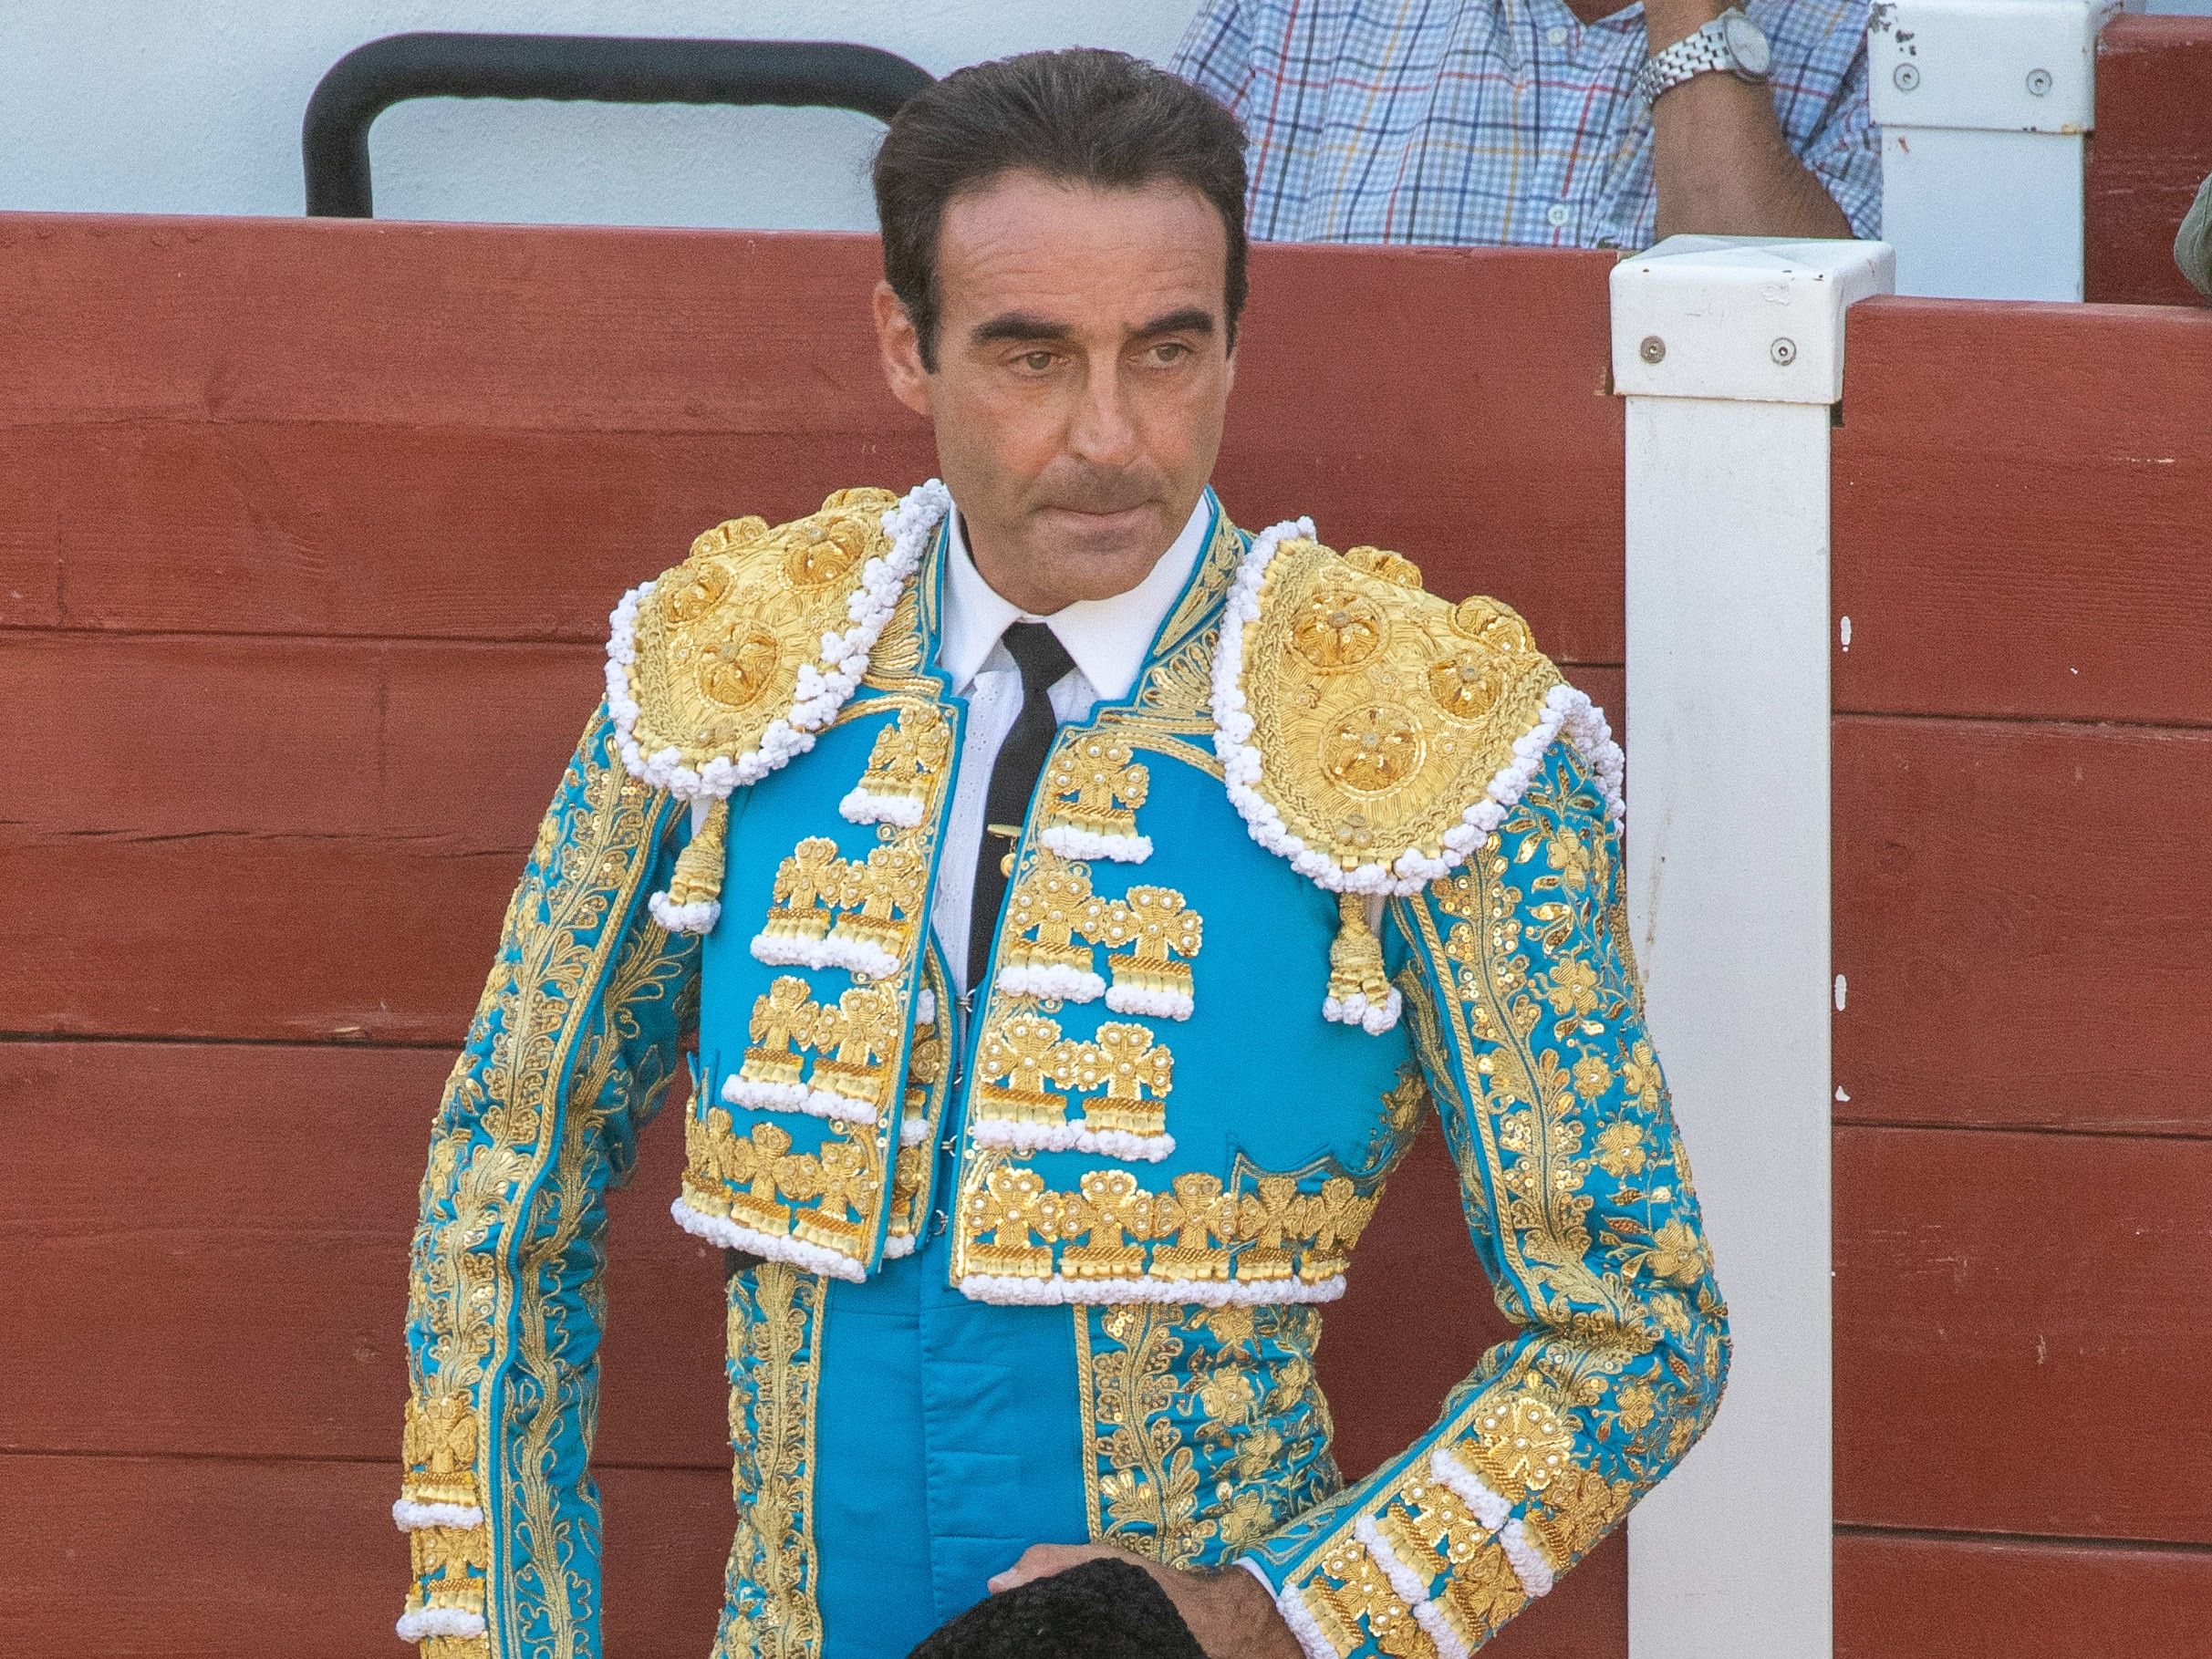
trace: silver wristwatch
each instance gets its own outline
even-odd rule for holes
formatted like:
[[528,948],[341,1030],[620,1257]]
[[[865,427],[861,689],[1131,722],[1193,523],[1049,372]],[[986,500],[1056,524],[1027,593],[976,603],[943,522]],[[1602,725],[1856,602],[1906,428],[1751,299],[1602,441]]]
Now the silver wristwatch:
[[1724,69],[1754,85],[1767,81],[1771,68],[1771,52],[1765,34],[1740,8],[1732,7],[1694,33],[1647,57],[1636,78],[1636,88],[1648,106],[1668,88],[1707,72]]

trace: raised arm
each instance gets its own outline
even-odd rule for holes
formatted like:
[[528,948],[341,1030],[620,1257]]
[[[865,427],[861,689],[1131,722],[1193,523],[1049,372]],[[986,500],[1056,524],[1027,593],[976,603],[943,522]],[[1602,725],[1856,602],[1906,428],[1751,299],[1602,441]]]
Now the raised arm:
[[595,1416],[604,1194],[631,1167],[634,1136],[659,1106],[696,1001],[696,939],[669,934],[646,918],[648,894],[665,886],[689,814],[623,772],[604,707],[589,723],[545,820],[508,911],[498,956],[435,1120],[413,1246],[407,1335],[410,1370],[403,1482],[393,1517],[410,1538],[414,1577],[398,1633],[424,1643],[425,1659],[475,1659],[541,1649],[588,1659],[598,1653],[598,1504],[587,1464]]
[[[1777,88],[1747,82],[1726,71],[1700,74],[1661,93],[1652,107],[1657,237],[1686,233],[1843,239],[1854,235],[1853,215],[1868,213],[1863,185],[1879,171],[1874,150],[1865,138],[1864,8],[1854,21],[1837,27],[1857,49],[1840,99],[1839,122],[1855,119],[1860,164],[1830,179],[1794,154],[1776,108]],[[1719,17],[1735,0],[1646,0],[1645,17],[1649,51],[1655,54]],[[1834,166],[1842,157],[1836,143],[1823,143],[1823,165]]]
[[1644,1022],[1622,916],[1618,844],[1600,788],[1572,748],[1557,741],[1493,840],[1459,870],[1390,909],[1410,954],[1400,981],[1418,1050],[1448,1136],[1472,1236],[1501,1306],[1522,1332],[1486,1354],[1421,1440],[1334,1500],[1305,1512],[1243,1559],[1274,1591],[1279,1607],[1312,1659],[1469,1654],[1591,1549],[1679,1458],[1709,1422],[1723,1389],[1729,1353],[1726,1322],[1687,1165]]

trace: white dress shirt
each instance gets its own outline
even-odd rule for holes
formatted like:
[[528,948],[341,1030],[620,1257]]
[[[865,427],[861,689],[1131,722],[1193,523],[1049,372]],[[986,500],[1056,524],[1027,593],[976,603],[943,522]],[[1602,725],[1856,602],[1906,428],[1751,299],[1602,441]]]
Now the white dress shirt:
[[1041,621],[1049,627],[1075,665],[1049,693],[1056,717],[1064,724],[1085,719],[1099,701],[1126,698],[1146,664],[1154,638],[1201,554],[1213,503],[1203,494],[1179,536],[1137,586],[1107,599],[1077,601],[1045,617],[1030,617],[992,588],[972,563],[957,505],[949,517],[938,658],[954,694],[967,698],[968,712],[932,910],[932,925],[955,991],[965,991],[975,865],[982,840],[991,772],[1023,700],[1021,674],[1002,637],[1016,621]]

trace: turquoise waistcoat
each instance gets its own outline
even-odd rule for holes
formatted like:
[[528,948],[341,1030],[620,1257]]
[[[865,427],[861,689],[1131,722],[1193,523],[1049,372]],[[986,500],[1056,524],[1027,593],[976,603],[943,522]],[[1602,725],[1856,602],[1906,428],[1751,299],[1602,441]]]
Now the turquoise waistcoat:
[[951,1229],[950,1274],[970,1297],[1001,1301],[1314,1301],[1341,1293],[1343,1264],[1400,1148],[1386,1098],[1408,1058],[1404,1034],[1322,1021],[1341,906],[1250,837],[1225,789],[1206,710],[1210,661],[1230,577],[1250,544],[1217,513],[1206,547],[1130,695],[1058,731],[1019,843],[989,976],[963,1010],[950,1001],[927,929],[966,709],[934,669],[943,551],[934,544],[888,631],[911,642],[878,647],[872,669],[810,752],[729,798],[720,918],[702,945],[698,1089],[680,1220],[717,1242],[842,1278],[859,1279],[932,1229]]

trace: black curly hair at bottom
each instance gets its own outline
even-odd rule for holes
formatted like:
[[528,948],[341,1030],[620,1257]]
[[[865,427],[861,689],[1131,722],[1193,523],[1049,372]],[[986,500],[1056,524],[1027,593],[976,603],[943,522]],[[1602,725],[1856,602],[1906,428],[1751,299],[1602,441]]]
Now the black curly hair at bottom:
[[1205,1654],[1162,1588],[1145,1570],[1129,1562],[1101,1558],[992,1596],[949,1622],[913,1649],[908,1659],[1206,1659]]

